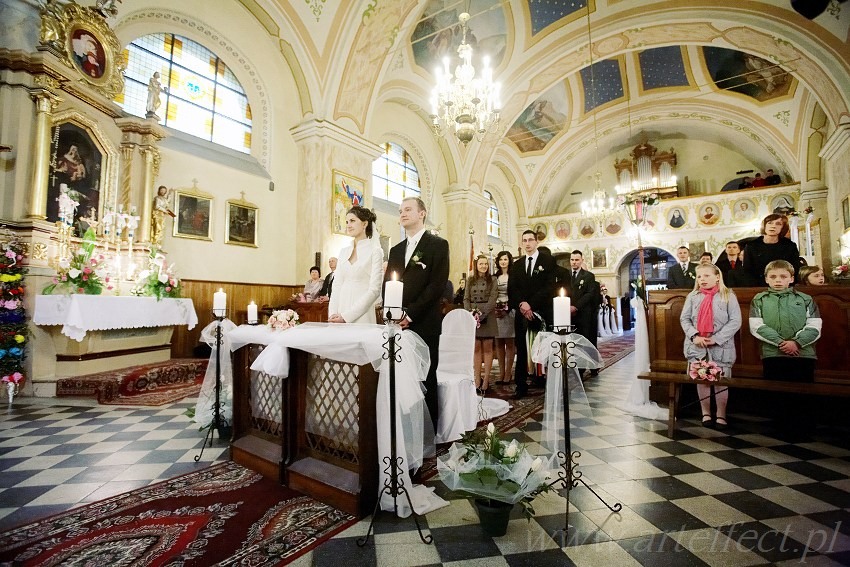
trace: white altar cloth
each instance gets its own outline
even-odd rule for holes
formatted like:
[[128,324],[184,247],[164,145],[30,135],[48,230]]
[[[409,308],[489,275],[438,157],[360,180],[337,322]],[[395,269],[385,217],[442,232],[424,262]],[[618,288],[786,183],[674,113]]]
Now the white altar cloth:
[[115,296],[105,296],[75,294],[71,295],[36,295],[33,322],[37,325],[62,325],[62,334],[81,343],[88,331],[150,327],[164,327],[176,325],[187,325],[190,330],[197,325],[198,319],[191,299],[186,298],[174,299],[169,298],[158,300],[153,297]]
[[[305,323],[283,331],[244,330],[244,325],[229,333],[232,349],[252,338],[267,342],[267,346],[252,364],[251,369],[277,376],[289,376],[289,348],[295,348],[329,359],[356,365],[371,364],[379,374],[376,414],[379,458],[379,476],[378,491],[382,490],[388,478],[384,471],[384,458],[389,458],[391,444],[389,412],[389,364],[383,357],[385,350],[384,325],[356,324]],[[398,353],[401,359],[396,365],[396,428],[398,433],[396,443],[397,455],[405,457],[402,475],[416,513],[422,515],[449,504],[434,493],[434,488],[412,484],[408,469],[418,469],[429,446],[433,449],[434,430],[424,402],[423,385],[430,363],[427,346],[416,333],[406,330],[400,332]],[[397,500],[399,517],[408,517],[411,512],[406,499],[400,496]],[[384,493],[381,498],[381,509],[393,511],[393,498]]]

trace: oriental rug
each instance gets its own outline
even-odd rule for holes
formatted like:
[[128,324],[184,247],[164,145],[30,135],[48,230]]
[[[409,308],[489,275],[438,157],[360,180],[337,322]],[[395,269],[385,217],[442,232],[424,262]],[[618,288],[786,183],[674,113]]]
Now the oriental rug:
[[178,401],[186,397],[199,394],[208,362],[204,359],[173,359],[165,362],[137,366],[82,376],[58,379],[57,384],[57,397],[96,397],[100,404],[111,405],[128,405],[157,406]]
[[0,534],[0,564],[29,566],[60,565],[174,565],[205,567],[224,564],[231,565],[276,566],[288,563],[355,522],[354,517],[289,489],[231,462],[222,462],[204,469],[71,510]]
[[634,351],[635,339],[633,331],[627,331],[621,336],[603,337],[599,337],[597,347],[604,362],[603,369],[611,366]]

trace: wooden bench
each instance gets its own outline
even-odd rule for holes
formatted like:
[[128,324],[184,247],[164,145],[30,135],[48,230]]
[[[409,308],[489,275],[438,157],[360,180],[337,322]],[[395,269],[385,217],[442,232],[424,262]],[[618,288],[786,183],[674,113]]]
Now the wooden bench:
[[[730,380],[722,380],[713,384],[716,392],[725,387],[814,395],[850,397],[850,384],[838,383],[826,383],[822,382],[806,383],[758,378],[734,378]],[[685,375],[684,371],[680,374],[664,372],[652,372],[641,374],[637,378],[668,384],[668,437],[672,437],[674,432],[679,398],[682,384],[694,384],[699,383]]]
[[[742,327],[735,337],[737,360],[732,369],[732,381],[722,383],[734,388],[739,388],[781,392],[850,397],[850,286],[800,287],[801,291],[813,296],[819,308],[823,322],[823,333],[816,346],[818,358],[814,383],[799,383],[788,381],[763,379],[759,342],[749,331],[748,319],[751,299],[764,288],[740,288],[734,290],[742,310]],[[679,319],[688,290],[660,290],[650,292],[648,306],[648,319],[650,362],[651,371],[637,377],[660,385],[667,384],[667,401],[669,405],[668,436],[673,434],[681,385],[695,382],[685,375],[687,366],[683,353],[684,334]],[[663,398],[654,400],[663,404]]]

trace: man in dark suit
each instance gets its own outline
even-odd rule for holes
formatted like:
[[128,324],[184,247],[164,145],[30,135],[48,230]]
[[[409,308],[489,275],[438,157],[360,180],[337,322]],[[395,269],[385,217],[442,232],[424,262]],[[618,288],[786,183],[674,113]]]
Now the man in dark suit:
[[668,268],[667,273],[667,289],[693,289],[695,285],[695,271],[697,264],[690,261],[690,256],[689,249],[684,246],[680,246],[676,252],[678,263]]
[[[579,250],[573,250],[570,255],[570,276],[571,317],[577,333],[583,336],[596,346],[598,330],[598,312],[601,296],[599,288],[593,273],[583,268],[583,253]],[[596,376],[599,370],[592,370],[591,375]],[[582,368],[578,370],[583,374]]]
[[765,177],[765,185],[770,186],[774,185],[778,185],[782,183],[780,175],[775,174],[773,169],[767,169]]
[[446,288],[449,270],[449,247],[447,241],[433,234],[425,228],[426,208],[421,198],[405,198],[400,205],[400,224],[405,230],[406,238],[390,250],[384,281],[391,280],[393,273],[404,283],[402,303],[407,313],[399,325],[404,329],[409,329],[417,333],[428,346],[431,359],[430,367],[427,375],[425,400],[436,429],[438,420],[437,377],[439,337],[441,333],[442,313],[440,302]]
[[534,231],[526,230],[522,235],[522,247],[525,254],[511,266],[508,282],[508,306],[516,311],[515,322],[515,341],[517,353],[517,361],[515,371],[515,381],[516,387],[514,398],[519,399],[526,395],[528,388],[526,380],[529,374],[527,361],[528,353],[525,339],[529,324],[535,324],[534,312],[540,314],[547,324],[551,325],[553,304],[552,292],[555,279],[555,261],[553,257],[538,250],[538,240]]
[[743,262],[740,256],[741,250],[738,241],[728,241],[725,246],[725,254],[719,255],[715,264],[721,272],[725,286],[729,287],[730,272],[735,271],[743,272]]
[[337,257],[332,257],[328,259],[328,264],[330,271],[325,278],[321,289],[318,296],[320,301],[328,301],[332,292],[333,283],[335,275],[335,270],[337,266]]

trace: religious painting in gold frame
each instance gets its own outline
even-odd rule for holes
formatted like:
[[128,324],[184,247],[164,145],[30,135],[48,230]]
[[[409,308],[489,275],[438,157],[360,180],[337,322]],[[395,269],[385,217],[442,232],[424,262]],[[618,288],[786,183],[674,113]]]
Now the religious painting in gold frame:
[[212,206],[213,196],[194,187],[190,189],[176,189],[174,209],[176,216],[173,223],[173,236],[183,238],[212,241]]
[[47,0],[41,11],[41,24],[40,45],[60,55],[67,66],[78,71],[83,80],[105,97],[112,99],[124,89],[124,66],[121,45],[116,35],[104,18],[94,7],[80,5],[73,3],[62,5],[55,0]]
[[346,216],[347,212],[352,206],[359,205],[363,205],[365,194],[365,181],[337,170],[332,170],[332,177],[333,182],[332,193],[331,230],[333,234],[346,234]]
[[232,199],[226,201],[225,232],[225,243],[234,245],[258,248],[258,207],[252,203],[248,202],[243,199]]

